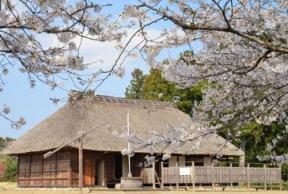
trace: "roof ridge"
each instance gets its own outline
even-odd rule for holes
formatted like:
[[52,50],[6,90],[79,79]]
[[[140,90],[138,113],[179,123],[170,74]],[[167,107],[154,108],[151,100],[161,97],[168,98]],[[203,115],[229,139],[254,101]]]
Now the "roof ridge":
[[175,104],[173,102],[163,101],[152,100],[136,99],[130,99],[122,97],[118,97],[103,95],[95,95],[93,99],[98,101],[111,102],[119,103],[132,104],[149,104],[155,106],[162,106],[175,107]]

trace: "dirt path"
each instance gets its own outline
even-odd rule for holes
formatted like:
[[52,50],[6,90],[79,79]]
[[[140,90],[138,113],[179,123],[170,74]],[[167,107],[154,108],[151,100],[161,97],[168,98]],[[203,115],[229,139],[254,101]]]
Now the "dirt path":
[[[204,189],[194,192],[190,190],[181,190],[177,191],[173,190],[161,191],[125,191],[127,192],[114,190],[94,191],[90,191],[86,189],[83,192],[83,194],[137,194],[189,194],[193,194],[197,193],[202,194],[213,194],[217,193],[232,194],[262,194],[260,193],[269,194],[288,194],[288,191],[259,191],[253,190],[247,191],[247,189],[236,189],[228,191],[221,191],[220,189],[215,191],[207,190]],[[63,189],[33,189],[17,188],[15,183],[6,183],[0,182],[0,194],[79,194],[79,190]]]
[[[218,191],[211,192],[203,191],[199,191],[195,192],[191,191],[131,191],[127,192],[121,191],[93,191],[91,192],[87,191],[83,191],[84,194],[88,193],[93,194],[167,194],[165,193],[172,194],[193,194],[197,193],[202,194],[213,194],[217,193],[232,194],[246,194],[253,193],[258,194],[262,193],[267,194],[288,194],[288,191],[224,191],[226,192]],[[58,190],[36,190],[18,189],[14,189],[12,190],[0,191],[0,194],[76,194],[80,193],[78,191]]]

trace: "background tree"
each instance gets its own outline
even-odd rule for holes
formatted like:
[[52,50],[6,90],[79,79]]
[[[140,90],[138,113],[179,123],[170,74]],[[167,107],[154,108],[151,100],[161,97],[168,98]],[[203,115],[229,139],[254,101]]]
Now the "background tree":
[[15,139],[9,137],[5,137],[7,138],[0,137],[0,151],[4,148],[10,143],[14,141]]
[[148,74],[144,75],[142,71],[136,68],[132,73],[133,78],[130,83],[130,85],[126,88],[126,92],[125,94],[127,98],[134,99],[143,99],[152,100],[167,101],[171,101],[176,103],[179,109],[188,114],[190,114],[194,103],[200,102],[202,98],[201,88],[205,86],[204,82],[192,87],[183,89],[177,87],[175,83],[167,81],[163,76],[161,70],[152,68]]
[[126,89],[126,90],[125,94],[126,98],[135,99],[142,99],[143,97],[143,93],[144,83],[145,77],[142,70],[138,69],[135,69],[132,73],[132,79],[129,86]]

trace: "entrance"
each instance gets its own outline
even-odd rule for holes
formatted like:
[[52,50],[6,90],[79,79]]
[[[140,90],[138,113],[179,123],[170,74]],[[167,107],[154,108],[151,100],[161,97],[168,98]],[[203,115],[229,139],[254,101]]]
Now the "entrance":
[[104,160],[102,160],[96,159],[95,162],[95,172],[96,170],[95,177],[95,185],[98,186],[104,186]]
[[104,184],[104,160],[96,159],[92,159],[88,158],[84,160],[84,186],[103,186]]

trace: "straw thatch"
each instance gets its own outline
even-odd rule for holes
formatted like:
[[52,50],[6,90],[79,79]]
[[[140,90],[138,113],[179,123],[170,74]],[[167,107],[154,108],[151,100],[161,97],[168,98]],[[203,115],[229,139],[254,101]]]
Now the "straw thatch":
[[[130,100],[122,98],[118,98],[105,96],[93,96],[74,102],[65,105],[49,117],[41,122],[17,140],[3,151],[3,153],[15,155],[19,154],[26,153],[50,150],[58,147],[78,135],[80,130],[86,131],[94,127],[103,121],[110,120],[108,124],[104,125],[85,136],[84,143],[84,149],[99,151],[122,151],[126,146],[126,140],[113,135],[113,131],[124,132],[126,123],[126,114],[129,109],[130,115],[130,127],[132,132],[145,139],[149,136],[151,131],[156,131],[164,133],[168,124],[175,126],[192,124],[189,116],[180,111],[171,103],[139,100]],[[225,140],[216,134],[213,134],[205,137],[198,149],[192,150],[190,142],[180,148],[176,153],[185,154],[203,154],[208,155],[220,153],[224,155],[244,155],[243,151],[228,143],[225,144]],[[68,146],[77,147],[77,141]],[[122,116],[117,118],[111,119],[120,113]],[[145,149],[138,152],[148,152]]]

